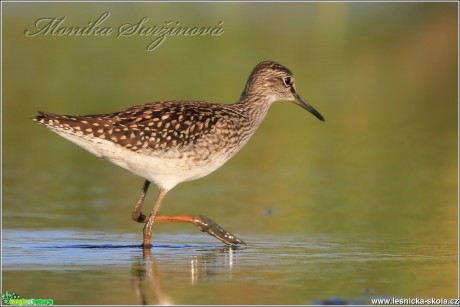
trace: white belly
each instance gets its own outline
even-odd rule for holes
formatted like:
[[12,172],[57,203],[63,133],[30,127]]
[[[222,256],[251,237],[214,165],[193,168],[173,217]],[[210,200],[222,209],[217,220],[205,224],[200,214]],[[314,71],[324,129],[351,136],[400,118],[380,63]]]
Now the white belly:
[[165,152],[153,152],[146,150],[139,152],[132,151],[105,139],[91,137],[80,134],[70,133],[66,130],[51,129],[56,133],[76,144],[98,157],[108,160],[117,165],[125,169],[154,183],[159,187],[169,190],[182,182],[197,179],[205,176],[216,170],[228,160],[233,154],[227,154],[207,155],[207,160],[201,160],[193,156],[172,150]]

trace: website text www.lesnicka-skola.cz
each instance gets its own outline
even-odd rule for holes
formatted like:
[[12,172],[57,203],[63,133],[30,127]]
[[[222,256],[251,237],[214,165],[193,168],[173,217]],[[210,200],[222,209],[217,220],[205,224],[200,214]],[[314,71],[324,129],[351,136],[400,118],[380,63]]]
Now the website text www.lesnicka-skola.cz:
[[426,298],[425,299],[421,298],[372,298],[371,301],[372,305],[455,305],[459,306],[459,298]]

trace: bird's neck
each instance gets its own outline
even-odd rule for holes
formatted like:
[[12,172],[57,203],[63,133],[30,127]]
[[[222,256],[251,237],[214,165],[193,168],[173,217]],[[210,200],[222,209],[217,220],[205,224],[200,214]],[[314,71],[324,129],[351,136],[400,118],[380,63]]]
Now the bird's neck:
[[235,105],[241,112],[246,115],[254,128],[255,130],[259,126],[267,114],[269,109],[271,105],[274,101],[270,96],[266,96],[254,95],[250,93],[243,93],[240,99]]

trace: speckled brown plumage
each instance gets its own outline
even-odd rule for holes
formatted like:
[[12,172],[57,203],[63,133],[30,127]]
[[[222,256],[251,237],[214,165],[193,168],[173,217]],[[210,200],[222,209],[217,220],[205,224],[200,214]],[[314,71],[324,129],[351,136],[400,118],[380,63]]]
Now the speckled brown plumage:
[[199,102],[183,102],[167,101],[169,102],[153,103],[131,107],[122,111],[109,114],[78,116],[60,115],[44,112],[35,118],[36,121],[49,127],[66,130],[73,133],[109,140],[134,152],[138,152],[142,149],[161,150],[181,149],[189,145],[193,145],[200,139],[213,132],[217,124],[230,126],[231,122],[223,121],[233,113],[218,105],[204,104]]
[[[324,120],[321,114],[300,98],[295,89],[294,77],[289,69],[273,61],[265,61],[258,64],[251,73],[241,96],[236,103],[229,105],[210,103],[203,101],[167,101],[134,106],[115,113],[82,116],[60,115],[41,111],[34,120],[99,157],[104,158],[144,178],[149,182],[154,182],[160,189],[160,197],[146,225],[152,225],[164,194],[178,184],[182,182],[202,177],[216,170],[241,149],[253,134],[265,117],[271,104],[277,101],[292,101],[312,113],[320,120]],[[198,221],[199,227],[229,244],[234,244],[228,241],[233,235],[226,233],[216,235],[222,228],[212,226],[212,231],[201,225],[213,224],[192,218],[186,221]],[[132,217],[137,221],[144,221],[138,205]],[[144,244],[150,244],[150,233],[144,229]]]

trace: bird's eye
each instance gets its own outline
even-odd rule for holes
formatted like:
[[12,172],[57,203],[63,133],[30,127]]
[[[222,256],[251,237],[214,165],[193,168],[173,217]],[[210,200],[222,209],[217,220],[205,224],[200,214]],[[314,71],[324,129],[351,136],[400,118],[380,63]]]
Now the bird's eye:
[[292,82],[291,77],[287,76],[289,77],[284,77],[283,80],[283,82],[287,88],[288,87],[291,86],[292,83],[290,82]]

